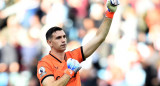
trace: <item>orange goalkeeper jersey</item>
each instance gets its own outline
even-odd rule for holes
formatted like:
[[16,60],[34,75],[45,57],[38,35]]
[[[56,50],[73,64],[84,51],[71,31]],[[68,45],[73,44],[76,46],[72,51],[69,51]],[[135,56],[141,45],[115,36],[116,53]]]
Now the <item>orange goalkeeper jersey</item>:
[[[72,58],[77,60],[78,62],[79,60],[79,63],[83,61],[85,59],[83,54],[83,50],[81,46],[80,48],[78,48],[72,51],[69,51],[65,52],[65,55],[64,60],[62,60],[58,59],[55,55],[54,57],[54,53],[48,53],[50,54],[45,56],[38,62],[37,71],[37,76],[40,82],[40,85],[43,86],[42,83],[45,78],[49,76],[54,76],[54,79],[57,80],[63,76],[64,74],[64,70],[67,69],[67,59]],[[77,74],[72,78],[71,78],[67,84],[67,86],[81,86],[81,84],[79,72],[77,72]]]

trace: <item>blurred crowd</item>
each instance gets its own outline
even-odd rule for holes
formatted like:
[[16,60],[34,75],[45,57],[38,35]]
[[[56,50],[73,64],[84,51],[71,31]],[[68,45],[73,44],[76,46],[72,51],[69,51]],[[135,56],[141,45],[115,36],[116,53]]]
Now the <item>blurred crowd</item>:
[[[85,44],[94,37],[104,17],[105,10],[107,9],[105,4],[106,0],[0,0],[0,86],[39,86],[39,82],[36,76],[36,72],[37,62],[44,56],[48,54],[50,49],[46,42],[45,34],[48,29],[53,26],[58,26],[63,28],[66,33],[67,37],[68,46],[66,51],[74,49]],[[96,51],[85,61],[81,63],[82,67],[80,71],[82,86],[160,86],[160,0],[120,0],[120,3],[114,16],[110,31],[106,39]]]

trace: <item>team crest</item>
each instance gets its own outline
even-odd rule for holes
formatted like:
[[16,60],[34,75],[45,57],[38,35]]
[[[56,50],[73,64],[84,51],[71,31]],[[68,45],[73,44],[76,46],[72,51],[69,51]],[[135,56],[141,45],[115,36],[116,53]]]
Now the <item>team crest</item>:
[[40,67],[39,70],[40,77],[41,77],[46,74],[45,68],[44,67]]

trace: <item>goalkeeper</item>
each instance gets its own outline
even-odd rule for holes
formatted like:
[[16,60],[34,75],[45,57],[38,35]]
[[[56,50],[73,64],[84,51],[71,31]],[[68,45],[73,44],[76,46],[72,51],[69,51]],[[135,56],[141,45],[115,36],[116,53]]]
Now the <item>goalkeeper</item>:
[[72,51],[69,51],[65,52],[67,43],[66,36],[66,35],[62,28],[58,27],[53,27],[48,30],[46,34],[46,39],[48,44],[51,48],[51,50],[48,55],[44,56],[38,63],[37,70],[37,76],[40,82],[40,85],[43,86],[81,86],[80,76],[78,71],[82,68],[81,67],[79,63],[83,61],[95,51],[105,39],[109,31],[113,16],[117,8],[117,5],[119,5],[119,1],[117,0],[108,0],[107,3],[107,7],[108,9],[105,14],[105,17],[97,32],[95,36],[90,42],[85,45],[78,48]]

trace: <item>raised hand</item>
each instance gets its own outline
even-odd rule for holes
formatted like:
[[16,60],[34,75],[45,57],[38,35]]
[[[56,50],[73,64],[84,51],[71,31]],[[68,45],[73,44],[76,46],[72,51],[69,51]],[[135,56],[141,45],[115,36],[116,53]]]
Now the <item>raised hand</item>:
[[120,3],[119,0],[107,0],[107,5],[106,3],[108,10],[106,12],[106,17],[111,18],[113,18],[113,16],[117,9],[117,5],[121,4]]

